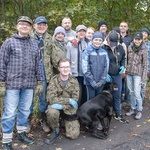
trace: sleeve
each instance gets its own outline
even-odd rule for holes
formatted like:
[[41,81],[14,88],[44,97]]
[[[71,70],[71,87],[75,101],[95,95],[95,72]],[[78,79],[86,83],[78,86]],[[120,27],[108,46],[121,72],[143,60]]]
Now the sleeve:
[[10,50],[11,51],[10,41],[8,40],[6,40],[3,44],[0,49],[0,81],[5,82],[6,80],[7,65],[9,62],[10,52],[11,54]]
[[143,53],[142,64],[143,68],[142,73],[142,82],[145,83],[146,83],[147,79],[147,75],[148,65],[148,58],[147,60],[148,56],[148,51],[146,48],[144,51],[143,49]]
[[67,58],[71,60],[71,50],[70,52],[71,48],[71,43],[69,41],[66,47],[67,51],[66,58]]
[[124,66],[125,67],[126,56],[125,51],[123,47],[123,46],[120,45],[122,50],[121,49],[122,53],[122,58],[120,64],[120,66]]
[[82,54],[82,70],[85,77],[89,82],[92,87],[96,85],[96,81],[95,81],[93,76],[90,70],[89,61],[89,54],[87,49],[85,49]]

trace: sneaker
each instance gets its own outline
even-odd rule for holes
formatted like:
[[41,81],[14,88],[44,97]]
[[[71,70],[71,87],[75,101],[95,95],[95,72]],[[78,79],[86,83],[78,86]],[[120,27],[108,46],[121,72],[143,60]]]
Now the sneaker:
[[18,140],[28,145],[32,145],[34,142],[34,140],[27,136],[26,133],[27,132],[21,132],[23,133],[19,133],[18,136]]
[[8,142],[10,143],[2,143],[2,150],[14,150],[12,146],[12,142]]
[[116,116],[113,118],[121,122],[122,123],[127,123],[127,122],[123,117],[121,114],[120,116]]
[[50,129],[46,121],[47,120],[41,120],[40,122],[43,130],[45,130],[43,131],[47,133],[50,132]]
[[60,134],[59,129],[60,128],[55,128],[57,129],[53,130],[48,138],[46,138],[45,143],[48,144],[52,144],[55,140],[55,139],[59,137]]
[[134,114],[135,114],[135,110],[131,109],[130,108],[129,112],[126,113],[126,116],[130,116]]
[[142,114],[141,112],[137,112],[136,116],[135,114],[135,119],[139,120],[140,118],[141,120]]

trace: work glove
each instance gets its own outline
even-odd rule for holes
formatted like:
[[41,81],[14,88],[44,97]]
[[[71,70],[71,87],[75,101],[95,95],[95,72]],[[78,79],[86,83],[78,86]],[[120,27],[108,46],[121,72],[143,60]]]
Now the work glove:
[[78,43],[77,39],[73,39],[72,41],[72,45],[75,47],[78,47]]
[[124,72],[124,68],[125,70],[124,66],[121,66],[119,69],[119,74],[123,74]]
[[36,95],[40,95],[41,94],[43,90],[42,81],[38,81],[38,83],[35,89],[35,93]]
[[111,82],[112,79],[110,75],[108,74],[107,73],[106,82]]
[[96,90],[97,89],[101,86],[102,86],[103,82],[102,80],[97,83],[96,84],[93,88]]
[[58,110],[62,110],[63,109],[61,104],[59,104],[55,103],[57,104],[52,104],[51,107]]
[[69,104],[75,108],[79,107],[78,106],[77,102],[75,100],[71,99],[69,99]]
[[6,87],[5,82],[0,82],[0,97],[4,97],[5,95]]

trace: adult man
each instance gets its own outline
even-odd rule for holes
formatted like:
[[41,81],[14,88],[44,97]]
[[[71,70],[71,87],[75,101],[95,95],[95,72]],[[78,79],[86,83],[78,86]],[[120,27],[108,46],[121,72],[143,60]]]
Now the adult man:
[[[42,82],[42,92],[39,96],[39,107],[41,114],[41,123],[45,132],[49,132],[50,130],[47,125],[46,120],[46,116],[45,112],[47,108],[46,95],[47,89],[47,85],[50,79],[53,75],[52,67],[51,62],[51,47],[52,39],[51,35],[47,32],[48,27],[48,23],[47,19],[43,16],[40,16],[35,19],[33,27],[34,27],[34,29],[32,33],[31,32],[31,37],[35,40],[40,50],[39,53],[41,59],[42,73],[44,80]],[[32,104],[31,111],[33,110],[33,106]],[[30,129],[31,128],[27,129],[30,130]]]
[[98,30],[103,34],[104,38],[107,36],[107,22],[105,20],[101,20],[98,24]]
[[87,99],[87,94],[86,87],[83,83],[84,79],[83,80],[82,63],[82,53],[83,51],[88,45],[89,40],[88,40],[85,38],[86,34],[87,27],[83,25],[78,25],[76,28],[77,36],[78,37],[70,42],[68,42],[67,47],[67,59],[68,57],[71,61],[71,72],[72,76],[76,77],[78,80],[80,88],[80,93],[79,100],[78,102],[79,106],[84,103]]
[[[132,38],[128,33],[128,24],[126,22],[122,21],[120,24],[119,29],[120,27],[120,41],[121,45],[123,42],[126,46],[127,49],[128,47],[131,43],[132,42]],[[124,102],[129,103],[129,90],[127,84],[126,77],[122,79],[122,101],[126,101]]]
[[66,34],[65,41],[69,41],[73,40],[76,36],[76,32],[75,31],[71,29],[72,25],[72,22],[70,18],[68,17],[64,17],[66,18],[63,18],[62,22],[62,26],[65,30]]
[[[146,44],[148,52],[148,69],[147,72],[148,70],[147,75],[149,79],[150,77],[150,40],[149,42],[148,38],[150,34],[150,32],[147,28],[143,28],[139,31],[142,32],[143,36],[143,42]],[[146,82],[145,85],[141,87],[141,95],[143,101],[144,99],[146,88]]]
[[[66,58],[63,58],[59,60],[58,65],[58,69],[60,73],[54,76],[51,80],[48,87],[47,96],[47,100],[49,103],[49,105],[47,111],[47,118],[49,125],[52,129],[52,133],[50,135],[45,141],[46,144],[50,144],[58,137],[60,133],[59,128],[59,120],[60,116],[62,113],[62,111],[66,114],[70,115],[75,114],[78,106],[77,102],[79,97],[79,88],[78,81],[74,78],[69,75],[70,73],[71,66],[70,60]],[[70,121],[64,120],[66,133],[66,137],[73,139],[75,139],[79,136],[80,132],[80,126],[78,120]]]
[[12,146],[12,142],[13,130],[15,124],[16,110],[17,110],[16,126],[18,134],[18,140],[24,143],[29,145],[35,143],[32,139],[26,135],[27,123],[28,118],[30,113],[30,109],[33,97],[33,92],[35,88],[38,81],[42,80],[42,76],[39,64],[40,61],[37,44],[29,38],[29,33],[31,29],[32,21],[29,17],[25,16],[21,16],[17,21],[16,27],[18,32],[14,34],[11,38],[9,38],[5,41],[1,47],[0,52],[0,80],[6,87],[6,91],[4,107],[4,112],[2,118],[2,130],[3,134],[2,143],[3,150],[13,150]]

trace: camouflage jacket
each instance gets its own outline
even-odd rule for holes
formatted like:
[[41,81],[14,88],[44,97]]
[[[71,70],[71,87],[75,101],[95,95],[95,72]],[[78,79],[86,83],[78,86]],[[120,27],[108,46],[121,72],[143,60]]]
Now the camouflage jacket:
[[67,52],[66,47],[66,43],[65,42],[61,42],[57,41],[53,36],[52,49],[52,59],[53,71],[54,75],[58,74],[59,72],[57,68],[58,68],[57,64],[60,59],[62,58],[66,58],[66,54]]
[[[47,82],[49,82],[53,75],[53,70],[51,57],[52,53],[52,38],[51,36],[47,31],[44,36],[44,56],[43,54],[44,65],[46,77]],[[35,39],[35,34],[33,30],[30,34],[31,38],[34,39]]]
[[63,109],[66,114],[74,114],[76,111],[76,109],[72,107],[69,103],[69,99],[74,99],[72,100],[78,101],[79,97],[79,87],[77,79],[73,77],[69,76],[69,78],[65,87],[65,89],[62,85],[62,82],[60,78],[59,74],[58,74],[54,76],[51,80],[47,89],[47,100],[49,103],[51,105],[55,103],[61,104],[63,105]]

